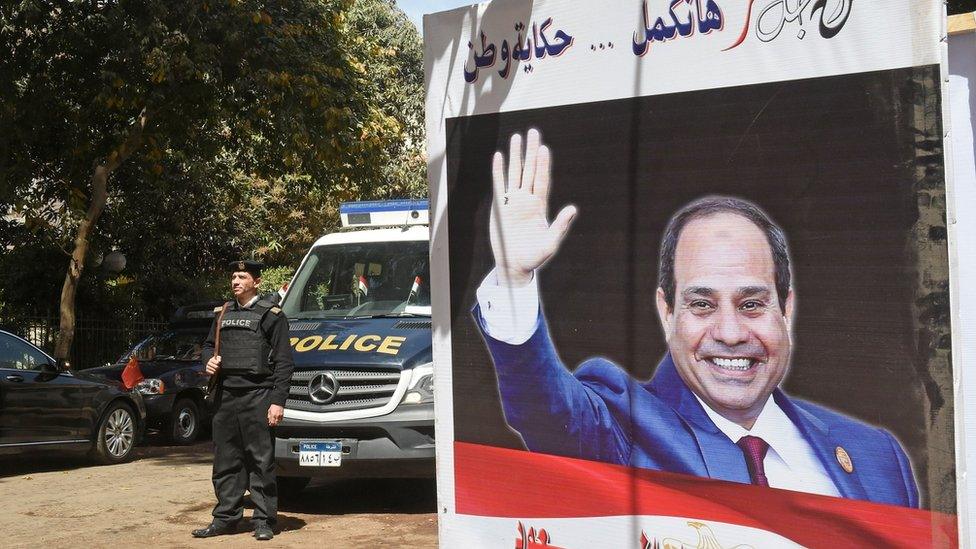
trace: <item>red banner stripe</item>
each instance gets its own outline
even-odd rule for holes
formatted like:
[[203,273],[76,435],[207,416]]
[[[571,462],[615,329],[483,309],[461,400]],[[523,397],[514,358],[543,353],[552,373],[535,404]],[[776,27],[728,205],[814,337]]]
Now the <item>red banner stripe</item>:
[[683,517],[733,524],[770,531],[807,547],[958,547],[957,517],[953,515],[895,506],[781,490],[549,455],[455,442],[455,475],[456,509],[459,514],[517,518],[570,518],[638,515]]

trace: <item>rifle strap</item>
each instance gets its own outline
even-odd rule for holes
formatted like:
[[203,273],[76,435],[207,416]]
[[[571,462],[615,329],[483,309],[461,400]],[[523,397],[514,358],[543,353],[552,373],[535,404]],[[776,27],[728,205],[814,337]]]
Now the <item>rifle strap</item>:
[[[222,307],[216,321],[214,348],[213,356],[219,356],[220,344],[220,335],[222,320],[227,309],[229,303],[225,303]],[[212,404],[213,402],[215,392],[222,376],[220,369],[216,374],[212,376],[208,382],[207,389],[207,398]]]
[[222,320],[226,311],[228,307],[228,303],[224,303],[218,316],[216,320],[214,351],[213,356],[219,356],[220,342],[220,335]]

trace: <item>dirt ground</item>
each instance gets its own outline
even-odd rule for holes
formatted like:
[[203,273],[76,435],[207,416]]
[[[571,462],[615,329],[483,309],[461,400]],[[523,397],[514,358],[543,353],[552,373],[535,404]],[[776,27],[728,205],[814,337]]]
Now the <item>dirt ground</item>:
[[[23,456],[0,455],[0,529],[3,547],[127,547],[149,544],[155,547],[296,547],[303,545],[318,547],[437,547],[436,489],[433,480],[391,480],[315,481],[294,501],[279,504],[279,533],[271,542],[258,542],[247,532],[201,540],[190,537],[190,530],[208,525],[214,501],[210,473],[212,445],[209,441],[186,447],[167,447],[152,438],[137,450],[133,462],[111,466],[91,466],[82,455],[34,451]],[[249,500],[244,516],[249,518],[251,510]]]

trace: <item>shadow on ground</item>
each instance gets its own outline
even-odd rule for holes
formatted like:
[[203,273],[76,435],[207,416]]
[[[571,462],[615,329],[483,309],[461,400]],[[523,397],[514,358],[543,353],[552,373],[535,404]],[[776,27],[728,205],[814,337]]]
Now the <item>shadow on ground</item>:
[[351,479],[314,482],[298,495],[291,498],[280,498],[279,509],[291,512],[326,515],[369,514],[415,514],[436,513],[436,485],[433,479]]
[[[59,450],[32,448],[27,450],[0,456],[0,483],[6,478],[53,471],[68,471],[92,467],[112,467],[116,465],[100,465],[90,458],[85,450]],[[212,444],[209,440],[188,446],[170,446],[162,437],[149,437],[134,450],[132,461],[154,461],[167,465],[181,465],[210,464],[212,460]]]
[[[379,514],[417,514],[436,513],[436,485],[433,479],[345,479],[315,481],[299,494],[288,498],[280,498],[279,508],[286,512],[320,515]],[[119,467],[114,465],[97,465],[83,452],[33,450],[24,453],[0,456],[0,483],[13,478],[53,471],[68,471],[96,467]],[[189,446],[169,446],[161,437],[150,437],[145,443],[135,449],[133,459],[143,465],[173,466],[208,465],[212,463],[212,442],[208,440]],[[283,520],[281,525],[284,530],[299,529],[305,524]],[[245,501],[248,508],[253,508],[248,497]]]
[[[274,529],[276,533],[301,530],[307,525],[306,521],[298,517],[282,513],[278,513],[277,517],[278,521]],[[169,518],[168,522],[172,524],[183,525],[191,525],[195,524],[200,528],[206,527],[208,523],[195,521],[188,516],[191,512],[211,507],[210,503],[195,506],[182,510],[180,513]],[[247,514],[235,527],[235,533],[237,534],[253,532],[254,526],[250,523],[249,514]]]

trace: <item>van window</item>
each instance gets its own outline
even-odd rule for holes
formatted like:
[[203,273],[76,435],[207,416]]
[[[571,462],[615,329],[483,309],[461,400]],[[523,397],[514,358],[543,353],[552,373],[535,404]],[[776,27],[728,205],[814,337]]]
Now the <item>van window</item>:
[[396,315],[430,315],[430,297],[428,247],[427,241],[405,241],[333,245],[314,248],[294,279],[282,305],[283,310],[289,318],[339,318]]

